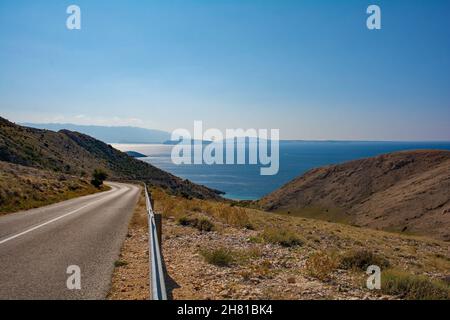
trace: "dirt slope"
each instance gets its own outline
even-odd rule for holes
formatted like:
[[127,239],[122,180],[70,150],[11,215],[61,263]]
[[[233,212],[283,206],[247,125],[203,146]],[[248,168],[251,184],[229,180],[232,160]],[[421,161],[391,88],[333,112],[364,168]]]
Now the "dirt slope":
[[375,157],[348,162],[343,164],[314,169],[295,179],[279,189],[263,198],[260,203],[263,208],[272,211],[281,211],[292,214],[321,218],[333,221],[340,221],[383,230],[407,232],[428,235],[450,241],[450,151],[422,150],[391,153]]
[[0,215],[11,212],[39,207],[81,196],[109,189],[104,186],[99,189],[90,184],[89,180],[80,178],[80,177],[22,166],[0,161]]

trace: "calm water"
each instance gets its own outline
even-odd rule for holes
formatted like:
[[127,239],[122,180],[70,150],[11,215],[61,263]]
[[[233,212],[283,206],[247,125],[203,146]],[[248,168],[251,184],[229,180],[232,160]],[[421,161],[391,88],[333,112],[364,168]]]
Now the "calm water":
[[278,188],[297,176],[313,168],[381,154],[395,151],[421,149],[441,149],[450,150],[450,142],[308,142],[298,141],[294,142],[282,141],[280,145],[280,169],[278,174],[273,176],[260,176],[260,166],[254,165],[173,165],[170,157],[172,146],[168,145],[135,145],[115,144],[114,147],[122,151],[136,151],[149,156],[141,159],[182,178],[226,192],[226,197],[234,199],[257,199]]

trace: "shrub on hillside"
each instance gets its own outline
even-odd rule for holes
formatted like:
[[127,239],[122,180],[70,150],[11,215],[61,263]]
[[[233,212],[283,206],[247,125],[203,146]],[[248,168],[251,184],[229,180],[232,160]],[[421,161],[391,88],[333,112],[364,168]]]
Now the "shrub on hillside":
[[195,227],[200,231],[204,231],[208,232],[213,230],[214,228],[214,224],[209,220],[205,218],[201,218],[196,220]]
[[178,224],[182,226],[190,226],[191,224],[191,219],[185,216],[181,216],[183,217],[180,217],[177,221]]
[[409,274],[400,271],[388,270],[383,272],[381,277],[382,283],[381,288],[383,293],[398,296],[403,299],[414,300],[450,300],[450,286],[442,281],[432,280],[426,277]]
[[291,231],[290,230],[274,228],[268,228],[263,231],[262,235],[262,239],[267,242],[277,244],[286,247],[301,246],[304,244],[304,240]]
[[185,216],[181,216],[177,221],[179,225],[184,226],[191,226],[201,231],[209,232],[214,230],[215,227],[213,223],[208,219],[203,217],[199,218],[190,218]]
[[325,252],[315,252],[310,256],[306,262],[305,268],[308,274],[313,277],[323,281],[329,280],[333,271],[337,268],[339,264],[336,256],[332,254],[329,254]]
[[108,177],[107,173],[100,169],[96,169],[93,173],[91,183],[93,185],[97,188],[100,188],[103,184],[103,183],[107,178]]
[[390,266],[389,261],[385,258],[375,254],[373,252],[366,250],[359,250],[357,251],[352,251],[348,253],[342,258],[341,263],[341,267],[345,269],[356,269],[365,270],[371,265],[375,265],[381,268],[385,268]]
[[227,224],[237,227],[242,228],[251,229],[255,229],[251,223],[248,215],[245,209],[237,207],[232,207],[227,204],[222,203],[211,207],[206,211],[218,219],[219,219]]
[[200,253],[205,259],[208,263],[221,267],[227,267],[231,265],[234,261],[233,253],[231,250],[224,248],[217,248],[215,249],[204,249],[200,251]]

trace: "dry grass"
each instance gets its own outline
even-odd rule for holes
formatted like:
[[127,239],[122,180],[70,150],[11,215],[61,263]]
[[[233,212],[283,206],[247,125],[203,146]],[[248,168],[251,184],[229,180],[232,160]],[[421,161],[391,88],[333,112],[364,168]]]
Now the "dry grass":
[[200,250],[200,253],[208,263],[221,267],[228,267],[234,262],[235,262],[234,252],[229,249],[221,247],[222,248],[208,249],[204,249]]
[[182,226],[190,226],[194,227],[200,231],[203,232],[209,232],[214,230],[215,228],[214,224],[208,219],[204,217],[196,218],[191,218],[184,216],[183,216],[178,219],[178,224]]
[[410,274],[396,270],[388,270],[382,273],[382,291],[387,294],[395,295],[401,298],[411,300],[450,300],[450,287],[446,282],[435,280],[431,280],[427,277]]
[[145,199],[144,190],[142,190],[141,193],[139,200],[135,208],[134,214],[133,215],[131,219],[130,225],[130,229],[143,228],[147,230],[148,226],[148,218],[146,208],[146,203]]
[[306,242],[296,234],[288,229],[284,229],[272,227],[267,227],[269,228],[264,229],[261,235],[262,240],[268,243],[276,244],[280,245],[284,247],[290,247],[301,246]]
[[[410,236],[311,219],[265,212],[251,208],[242,207],[228,203],[194,199],[190,200],[181,197],[171,196],[160,190],[156,189],[152,191],[155,202],[156,209],[173,222],[181,218],[191,219],[203,217],[214,223],[218,236],[224,239],[234,239],[236,232],[247,230],[248,238],[240,245],[244,247],[254,246],[259,248],[262,257],[248,260],[253,262],[248,264],[240,262],[240,247],[226,253],[232,257],[231,268],[243,268],[241,280],[261,276],[264,280],[285,273],[290,274],[289,279],[304,275],[326,282],[331,278],[335,281],[341,278],[344,272],[347,281],[353,281],[353,286],[365,290],[361,285],[361,279],[366,276],[364,268],[371,264],[379,265],[384,271],[387,266],[404,270],[412,274],[422,275],[431,281],[446,276],[450,268],[449,243],[424,237]],[[282,250],[287,258],[273,261],[273,250]],[[230,248],[226,240],[223,247]],[[201,247],[208,244],[202,242]],[[290,269],[295,265],[297,269]]]
[[389,261],[385,258],[367,250],[356,250],[358,251],[353,251],[346,253],[341,262],[341,267],[345,269],[358,269],[364,271],[371,265],[375,265],[383,269],[389,267],[390,265]]
[[195,199],[187,199],[183,197],[179,197],[170,195],[158,188],[155,188],[151,190],[155,203],[155,210],[162,213],[164,217],[172,216],[176,219],[182,219],[191,215],[202,214],[210,216],[228,225],[241,228],[253,228],[246,209],[241,207],[232,206],[228,203]]
[[310,255],[307,260],[305,265],[305,269],[308,275],[323,281],[327,281],[331,279],[332,273],[336,270],[339,265],[339,258],[336,253],[317,251]]
[[[152,194],[155,200],[156,211],[161,212],[165,218],[172,217],[177,220],[182,217],[193,217],[201,215],[221,222],[237,228],[244,228],[249,224],[253,230],[259,230],[259,235],[251,240],[273,243],[280,243],[287,239],[287,243],[295,243],[299,240],[304,250],[327,251],[331,248],[342,255],[365,251],[384,258],[393,266],[401,266],[416,273],[429,272],[446,273],[450,268],[450,243],[423,237],[411,236],[363,228],[317,220],[265,212],[255,209],[233,206],[227,203],[194,199],[190,200],[180,197],[172,196],[159,189],[153,189]],[[376,261],[383,266],[387,261]]]
[[105,186],[98,189],[93,186],[86,180],[75,176],[30,168],[3,162],[0,162],[0,215],[13,212],[35,208],[48,205],[73,198],[107,190],[110,188]]

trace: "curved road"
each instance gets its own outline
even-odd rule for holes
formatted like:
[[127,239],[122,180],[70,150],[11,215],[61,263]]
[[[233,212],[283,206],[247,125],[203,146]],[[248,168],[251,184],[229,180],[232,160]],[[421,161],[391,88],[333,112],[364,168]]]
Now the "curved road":
[[[109,182],[110,191],[82,197],[40,208],[16,213],[0,217],[0,299],[104,299],[108,293],[115,262],[118,258],[121,246],[126,235],[129,221],[139,197],[140,187],[133,185]],[[79,266],[81,273],[81,290],[69,290],[66,284],[68,277],[67,268],[74,265]]]

